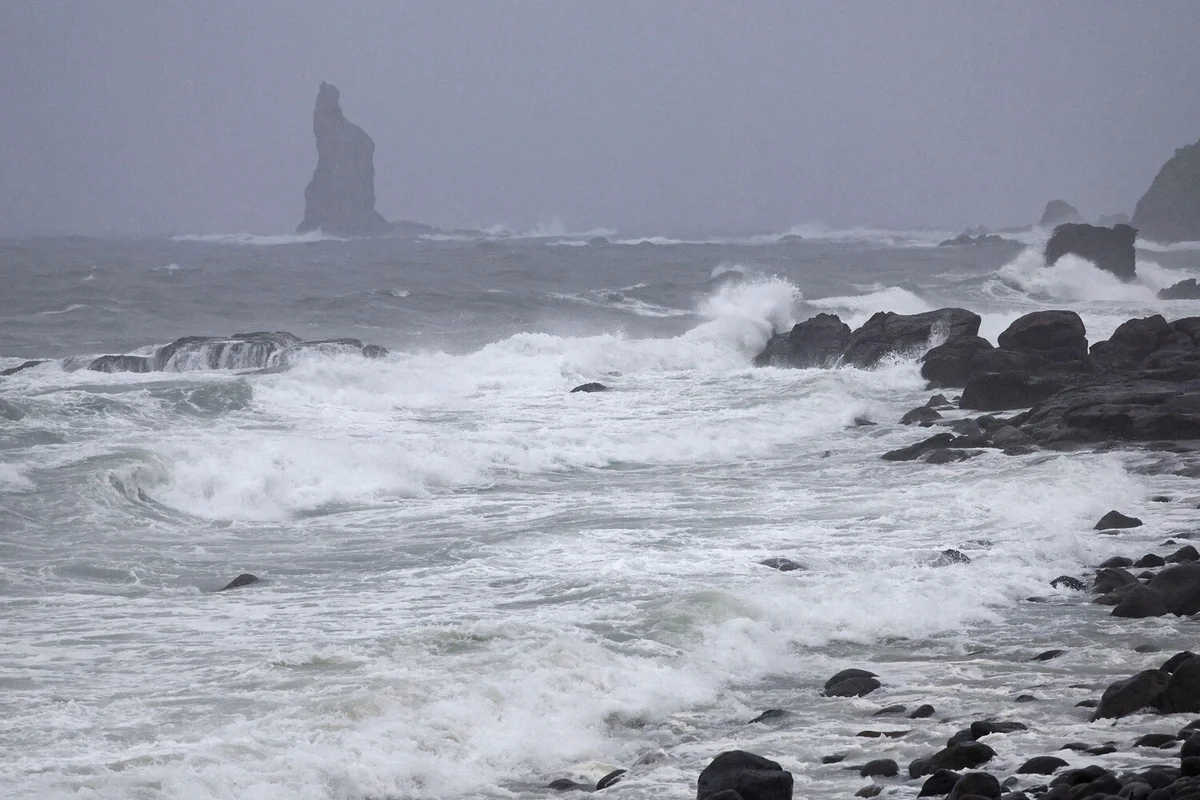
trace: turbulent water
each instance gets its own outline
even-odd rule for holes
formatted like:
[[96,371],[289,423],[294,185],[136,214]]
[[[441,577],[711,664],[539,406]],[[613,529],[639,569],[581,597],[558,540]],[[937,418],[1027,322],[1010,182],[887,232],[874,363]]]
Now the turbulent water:
[[[605,793],[617,798],[692,798],[697,773],[720,749],[745,748],[778,760],[796,775],[798,797],[845,796],[867,781],[819,757],[845,751],[848,763],[925,755],[972,714],[1002,712],[1032,729],[994,744],[1005,766],[1072,741],[1121,739],[1132,722],[1094,724],[1074,705],[1114,679],[1162,660],[1132,651],[1142,641],[1177,650],[1195,642],[1195,623],[1114,619],[1047,581],[1115,554],[1150,550],[1169,534],[1191,529],[1200,496],[1193,479],[1160,474],[1162,455],[1117,451],[1008,457],[994,451],[959,465],[887,464],[878,455],[928,434],[894,422],[928,397],[914,361],[897,360],[873,371],[753,369],[751,361],[773,331],[825,310],[856,326],[880,309],[911,313],[956,304],[983,314],[982,335],[993,339],[1016,316],[1038,308],[1075,308],[1095,342],[1132,315],[1200,315],[1200,303],[1156,301],[1155,290],[1200,272],[1200,249],[1156,247],[1139,251],[1139,282],[1126,285],[1073,257],[1047,269],[1033,248],[935,248],[939,233],[804,229],[792,237],[665,239],[563,233],[343,241],[319,237],[198,236],[156,240],[45,239],[0,241],[0,369],[31,359],[51,359],[0,381],[0,795],[9,798],[542,798],[555,777],[592,781],[618,766],[631,772]],[[384,359],[315,351],[292,358],[290,368],[105,374],[81,369],[96,354],[143,353],[185,335],[282,330],[306,340],[350,336],[391,349]],[[879,671],[885,689],[857,700],[819,698],[824,678],[847,665]],[[1090,530],[1110,507],[1144,518],[1148,524],[1117,539]],[[936,705],[934,720],[881,722],[870,713],[892,702]],[[792,557],[806,569],[782,574],[757,563],[770,556]],[[914,731],[899,741],[855,738],[870,727]],[[214,592],[242,571],[264,579],[239,591]],[[970,555],[971,564],[932,565],[948,546]],[[1070,652],[1044,665],[1025,661],[1054,646]],[[606,394],[568,393],[590,380],[612,387]],[[747,723],[767,707],[789,712],[764,723]]]

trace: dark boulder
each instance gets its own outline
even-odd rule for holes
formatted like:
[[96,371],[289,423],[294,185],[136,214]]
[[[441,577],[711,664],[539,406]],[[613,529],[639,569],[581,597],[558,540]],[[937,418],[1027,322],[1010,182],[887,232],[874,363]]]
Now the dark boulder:
[[1134,743],[1134,747],[1142,747],[1162,749],[1173,746],[1178,741],[1178,737],[1174,734],[1166,733],[1149,733],[1138,738]]
[[1159,699],[1167,685],[1169,676],[1160,670],[1143,670],[1132,677],[1112,683],[1103,693],[1093,719],[1118,718],[1130,715],[1146,708],[1156,707]]
[[1087,357],[1088,345],[1084,323],[1076,312],[1063,310],[1048,310],[1029,313],[1016,320],[996,339],[1000,348],[1019,353],[1028,353],[1052,362],[1081,361]]
[[764,722],[771,719],[777,719],[786,716],[787,712],[782,709],[768,709],[756,717],[750,720],[747,724],[754,724]]
[[928,351],[921,359],[921,376],[937,387],[963,387],[973,371],[973,366],[981,357],[994,349],[990,342],[976,335],[952,338]]
[[1046,205],[1038,223],[1038,227],[1052,228],[1064,223],[1081,223],[1085,221],[1075,207],[1063,200],[1059,199],[1050,201]]
[[369,359],[378,359],[386,357],[389,353],[388,349],[380,345],[372,344],[366,344],[361,349],[362,356]]
[[1025,434],[1021,430],[1010,425],[1004,425],[995,430],[991,435],[992,443],[994,446],[1003,449],[1013,447],[1024,447],[1031,444],[1032,440]]
[[1175,332],[1161,315],[1153,315],[1149,317],[1130,319],[1120,325],[1108,340],[1096,343],[1091,349],[1091,355],[1098,365],[1112,369],[1125,370],[1135,369],[1144,359],[1164,345]]
[[942,414],[932,408],[926,407],[918,407],[906,412],[900,420],[900,424],[909,425],[935,421],[942,418]]
[[225,591],[250,585],[259,582],[261,579],[254,575],[248,573],[244,573],[239,575],[217,591]]
[[1156,554],[1146,554],[1132,565],[1138,568],[1157,567],[1165,566],[1166,561],[1163,557]]
[[1164,561],[1168,563],[1187,563],[1200,561],[1200,552],[1192,545],[1185,545],[1173,553],[1165,557]]
[[981,797],[995,800],[1001,796],[1001,787],[998,779],[988,773],[982,772],[969,772],[962,775],[956,783],[949,795],[949,800],[961,800],[968,797]]
[[927,759],[918,759],[910,765],[910,776],[915,778],[934,773],[942,769],[952,770],[971,769],[980,766],[995,757],[995,751],[986,745],[978,742],[969,741],[956,743],[945,748]]
[[1030,408],[1052,397],[1064,388],[1065,382],[1060,378],[1036,376],[1024,371],[990,372],[973,375],[965,384],[960,405],[964,409],[991,411]]
[[895,704],[887,706],[876,711],[871,715],[874,717],[887,716],[904,713],[907,709],[906,706],[899,704]]
[[0,377],[7,377],[13,375],[41,364],[46,363],[46,360],[28,360],[16,366],[0,370]]
[[1157,292],[1158,299],[1167,300],[1187,300],[1200,299],[1200,286],[1195,278],[1180,281],[1168,287],[1162,289]]
[[591,382],[579,385],[570,390],[570,393],[594,393],[608,391],[609,387],[601,383],[595,382]]
[[1072,254],[1093,262],[1099,269],[1109,272],[1124,281],[1133,280],[1136,276],[1135,251],[1136,229],[1127,225],[1117,225],[1111,228],[1105,228],[1084,224],[1067,223],[1056,227],[1045,247],[1044,254],[1047,265],[1052,265],[1065,255]]
[[146,357],[127,355],[105,355],[97,358],[88,365],[87,370],[108,373],[122,372],[145,373],[151,371],[150,359]]
[[759,562],[759,564],[782,572],[801,570],[805,569],[803,565],[788,558],[784,557],[771,557]]
[[1161,168],[1149,188],[1137,203],[1132,221],[1147,239],[1163,242],[1190,241],[1200,240],[1200,142],[1176,149],[1174,154]]
[[[1131,377],[1111,382],[1087,383],[1068,387],[1040,403],[1019,418],[1022,429],[1039,443],[1125,441],[1144,441],[1200,439],[1200,380],[1171,381],[1142,377]],[[964,390],[964,406],[968,396]]]
[[1162,595],[1147,586],[1140,585],[1130,587],[1111,612],[1112,616],[1122,618],[1145,618],[1162,616],[1168,613],[1167,607]]
[[770,339],[765,348],[754,360],[755,366],[769,366],[799,368],[831,367],[837,364],[851,337],[851,330],[837,315],[822,313],[795,325],[787,334],[777,334]]
[[908,716],[911,719],[919,719],[932,717],[936,713],[934,707],[929,704],[922,704]]
[[1055,756],[1039,756],[1026,760],[1017,770],[1017,774],[1031,774],[1048,775],[1064,767],[1068,766],[1068,762]]
[[981,319],[977,314],[960,308],[944,308],[939,310],[912,315],[902,315],[891,312],[879,312],[872,316],[863,326],[852,333],[843,354],[844,363],[864,368],[873,367],[889,355],[920,355],[928,348],[932,339],[940,338],[947,341],[962,336],[977,336]]
[[1097,570],[1092,585],[1092,592],[1098,594],[1107,594],[1123,588],[1139,585],[1138,579],[1126,570],[1114,568],[1102,568]]
[[707,800],[727,791],[735,792],[745,800],[790,800],[792,796],[793,780],[791,773],[783,770],[780,764],[749,752],[737,750],[719,753],[698,777],[697,800]]
[[313,113],[313,127],[318,156],[317,165],[312,178],[305,191],[305,214],[296,231],[302,233],[317,230],[337,236],[365,236],[381,234],[388,229],[388,224],[375,208],[374,165],[374,141],[360,127],[347,120],[340,106],[338,89],[330,84],[321,82]]
[[826,691],[841,682],[853,678],[871,678],[878,677],[875,673],[865,670],[857,668],[848,668],[840,671],[826,681],[823,687]]
[[617,769],[612,771],[600,778],[595,787],[595,791],[600,791],[605,789],[620,782],[623,776],[627,773],[627,769]]
[[1094,530],[1128,529],[1143,526],[1142,520],[1125,515],[1115,510],[1110,510],[1094,525]]
[[1189,616],[1200,612],[1200,561],[1167,567],[1157,574],[1147,585],[1162,595],[1169,611],[1180,616]]
[[922,460],[926,463],[936,465],[954,463],[964,461],[981,454],[981,451],[973,451],[957,449],[937,449],[927,454]]
[[891,759],[877,759],[866,763],[859,771],[860,776],[865,777],[896,777],[899,773],[899,768],[897,762]]
[[1193,657],[1178,665],[1171,674],[1166,687],[1159,700],[1159,709],[1165,714],[1194,713],[1200,712],[1200,657]]
[[844,679],[831,685],[827,684],[822,694],[831,697],[864,697],[882,686],[881,682],[876,677],[858,676]]
[[881,458],[888,461],[910,461],[915,460],[928,453],[951,445],[955,439],[954,435],[949,433],[940,433],[909,446],[884,453]]
[[1099,565],[1102,568],[1124,568],[1133,566],[1133,562],[1130,558],[1122,556],[1115,556],[1106,560]]
[[560,778],[552,781],[545,787],[558,792],[563,792],[576,790],[591,791],[592,787],[586,784],[576,782],[570,779],[564,778]]
[[1058,577],[1051,581],[1052,588],[1063,588],[1074,591],[1084,591],[1088,587],[1080,580],[1071,576],[1067,576],[1063,575]]
[[1051,650],[1045,651],[1029,659],[1032,662],[1043,662],[1051,660],[1060,656],[1067,652],[1063,649],[1053,649]]
[[1181,759],[1185,758],[1200,757],[1200,733],[1193,733],[1184,740],[1180,754]]
[[[924,783],[917,797],[921,797],[947,795],[951,792],[961,776],[959,773],[946,769],[940,769],[933,773]],[[925,772],[921,774],[929,774]],[[912,777],[920,777],[915,775]]]

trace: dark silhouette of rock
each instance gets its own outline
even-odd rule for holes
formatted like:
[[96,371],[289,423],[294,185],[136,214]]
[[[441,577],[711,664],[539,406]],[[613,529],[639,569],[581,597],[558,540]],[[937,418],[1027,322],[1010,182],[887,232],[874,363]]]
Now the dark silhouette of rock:
[[1138,579],[1126,570],[1117,568],[1100,568],[1096,573],[1092,587],[1093,594],[1106,594],[1128,586],[1138,585]]
[[0,377],[7,377],[47,362],[44,360],[28,360],[18,365],[0,371]]
[[970,377],[965,384],[960,402],[960,408],[983,411],[994,411],[1030,408],[1057,395],[1064,389],[1066,382],[1060,378],[1041,377],[1020,371],[988,372]]
[[1114,568],[1121,569],[1133,566],[1133,562],[1130,558],[1122,556],[1114,556],[1102,562],[1099,566],[1102,568]]
[[252,574],[244,573],[239,575],[217,591],[225,591],[250,585],[259,582],[260,578]]
[[1200,142],[1179,149],[1161,168],[1146,193],[1139,199],[1134,212],[1132,224],[1142,231],[1145,237],[1155,241],[1168,242],[1200,240]]
[[1088,345],[1084,323],[1076,312],[1065,310],[1048,310],[1029,313],[1015,320],[997,339],[999,347],[1013,352],[1028,353],[1053,362],[1080,361],[1088,356]]
[[1054,649],[1045,651],[1031,658],[1030,661],[1035,662],[1042,662],[1051,660],[1064,654],[1067,651],[1063,649]]
[[915,444],[884,453],[880,458],[890,461],[911,461],[935,450],[948,447],[956,440],[952,433],[939,433]]
[[313,114],[313,129],[316,139],[318,162],[312,179],[305,190],[305,215],[297,230],[299,234],[319,229],[325,233],[337,236],[365,236],[381,234],[388,229],[388,224],[375,209],[374,164],[374,141],[361,128],[347,120],[340,106],[338,88],[323,82],[320,86]]
[[998,779],[988,773],[980,772],[964,773],[955,784],[949,795],[949,800],[963,800],[968,797],[973,798],[977,797],[995,800],[999,798],[1002,790]]
[[546,787],[552,790],[562,792],[576,790],[590,791],[592,787],[566,778],[552,780]]
[[1167,567],[1160,572],[1149,582],[1148,586],[1161,594],[1169,611],[1180,616],[1189,616],[1200,612],[1200,563],[1194,562]]
[[936,421],[942,418],[942,414],[932,408],[924,406],[912,409],[904,414],[900,421],[900,424],[909,425]]
[[605,789],[620,782],[621,778],[627,773],[627,769],[616,769],[599,779],[595,787],[595,791],[600,791]]
[[108,373],[121,372],[144,373],[151,371],[151,362],[147,357],[127,355],[104,355],[93,360],[88,366],[87,370]]
[[1021,246],[1021,243],[1014,240],[1006,239],[998,235],[983,233],[973,236],[969,233],[963,233],[956,237],[939,242],[938,247],[961,246],[1001,246],[1014,245]]
[[1195,278],[1182,280],[1157,292],[1157,298],[1165,300],[1200,299],[1200,286]]
[[988,746],[982,743],[972,741],[956,743],[948,746],[931,757],[914,761],[909,767],[910,777],[916,778],[935,773],[943,769],[950,770],[971,769],[980,766],[995,757],[996,753]]
[[606,385],[596,382],[590,382],[574,387],[569,393],[591,393],[608,391],[610,389]]
[[1105,368],[1128,371],[1138,368],[1146,358],[1166,345],[1176,344],[1182,348],[1191,349],[1192,341],[1183,334],[1176,332],[1160,314],[1148,317],[1128,320],[1119,326],[1108,340],[1096,343],[1091,349],[1091,354],[1096,363]]
[[1051,583],[1052,587],[1057,588],[1063,588],[1075,591],[1084,591],[1087,587],[1083,582],[1076,578],[1066,575],[1055,578]]
[[861,767],[859,771],[860,776],[865,777],[896,777],[899,773],[899,768],[897,762],[891,759],[877,759],[868,762]]
[[880,709],[876,711],[871,715],[874,717],[887,716],[901,714],[907,710],[905,705],[899,704],[893,704]]
[[1127,529],[1139,527],[1143,525],[1142,520],[1129,516],[1125,515],[1115,510],[1110,510],[1098,521],[1094,527],[1095,530],[1121,529]]
[[771,557],[759,562],[759,564],[782,572],[801,570],[805,569],[803,565],[788,558],[784,557]]
[[865,670],[857,668],[848,668],[840,671],[826,681],[823,688],[828,690],[839,683],[846,680],[854,678],[873,678],[878,676],[875,673]]
[[802,368],[831,367],[839,361],[850,339],[851,329],[834,314],[821,313],[794,326],[789,333],[774,335],[754,361],[756,366],[768,366]]
[[936,712],[934,707],[929,704],[922,704],[908,716],[911,719],[920,719],[932,717]]
[[930,340],[936,336],[947,341],[962,336],[977,336],[981,319],[977,314],[960,308],[944,308],[934,311],[911,315],[902,315],[891,312],[879,312],[872,316],[863,326],[852,333],[843,354],[844,363],[865,368],[873,367],[886,357],[893,354],[910,354],[917,355],[928,347]]
[[1076,208],[1061,199],[1048,202],[1038,223],[1038,227],[1052,228],[1064,223],[1081,223],[1085,221]]
[[[1171,440],[1200,438],[1200,379],[1179,381],[1148,377],[1149,372],[1126,378],[1069,386],[1040,402],[1029,412],[1013,420],[1038,443]],[[967,407],[967,390],[964,390],[963,406]]]
[[[930,776],[923,784],[917,797],[948,795],[960,778],[959,773],[946,769],[939,769]],[[925,760],[919,759],[913,765]],[[920,777],[914,774],[913,777]]]
[[1068,766],[1068,762],[1055,756],[1038,756],[1028,760],[1017,769],[1017,774],[1035,774],[1046,775],[1051,774],[1060,768]]
[[960,336],[951,339],[931,349],[922,357],[921,375],[937,387],[964,387],[979,357],[994,349],[990,342],[978,336]]
[[1073,254],[1092,262],[1100,269],[1109,272],[1124,281],[1132,280],[1136,275],[1135,251],[1136,229],[1128,225],[1117,225],[1110,229],[1084,224],[1067,224],[1058,225],[1045,246],[1044,254],[1047,265],[1053,265],[1064,255]]
[[736,750],[719,753],[701,773],[697,783],[697,800],[715,800],[720,793],[733,791],[745,800],[791,800],[793,784],[792,774],[784,770],[778,763],[745,751]]
[[1131,586],[1110,614],[1115,617],[1126,618],[1145,618],[1162,616],[1168,613],[1168,608],[1162,595],[1147,586],[1141,585]]
[[823,694],[830,697],[864,697],[882,686],[878,678],[858,676],[860,677],[851,677],[840,681],[824,689]]
[[1146,554],[1132,565],[1137,568],[1158,567],[1164,566],[1166,562],[1164,558],[1155,554]]
[[1129,678],[1113,683],[1105,690],[1095,713],[1092,719],[1117,718],[1127,716],[1149,707],[1155,707],[1168,682],[1168,674],[1159,670],[1145,670]]
[[1180,663],[1171,673],[1166,687],[1159,701],[1159,708],[1164,714],[1192,713],[1200,712],[1200,658],[1194,656]]
[[760,723],[772,719],[780,718],[786,716],[787,712],[782,709],[768,709],[756,717],[750,720],[747,724],[751,724]]

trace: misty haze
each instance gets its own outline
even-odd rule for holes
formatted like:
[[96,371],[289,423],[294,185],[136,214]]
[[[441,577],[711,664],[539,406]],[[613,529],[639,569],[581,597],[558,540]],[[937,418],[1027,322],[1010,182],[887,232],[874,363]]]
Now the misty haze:
[[0,754],[0,798],[351,800],[433,799],[812,800],[829,797],[1183,798],[1200,796],[1200,674],[1193,623],[1200,613],[1200,4],[1059,2],[253,2],[11,1],[0,7]]

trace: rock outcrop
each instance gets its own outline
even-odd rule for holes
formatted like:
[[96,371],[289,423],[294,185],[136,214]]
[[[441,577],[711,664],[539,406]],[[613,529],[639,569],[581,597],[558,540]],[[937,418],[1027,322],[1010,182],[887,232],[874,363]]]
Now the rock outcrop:
[[1062,200],[1053,200],[1048,202],[1038,223],[1039,227],[1052,228],[1065,223],[1081,223],[1086,222],[1076,208]]
[[1137,203],[1132,224],[1139,229],[1145,238],[1162,242],[1191,241],[1200,240],[1200,142],[1179,149],[1162,167],[1146,192]]
[[755,359],[755,366],[776,366],[797,368],[830,367],[838,362],[850,339],[851,329],[837,315],[821,313],[803,322],[796,324],[788,334],[774,336],[765,348]]
[[351,338],[305,341],[286,331],[235,334],[227,337],[193,336],[184,337],[157,348],[152,356],[116,355],[99,356],[88,365],[87,370],[103,372],[180,372],[200,370],[235,369],[271,369],[289,366],[296,357],[303,353],[316,353],[328,355],[360,355],[367,358],[380,358],[389,354],[386,348]]
[[317,145],[318,161],[314,174],[305,191],[305,215],[296,232],[301,233],[318,230],[337,236],[366,236],[385,232],[390,226],[375,209],[374,168],[374,141],[360,127],[347,120],[339,104],[339,91],[335,86],[323,82],[320,86],[313,114],[313,129]]
[[1165,300],[1177,300],[1200,299],[1200,285],[1195,278],[1180,281],[1167,288],[1162,289],[1157,292],[1157,298]]
[[1138,231],[1127,225],[1117,225],[1111,228],[1106,228],[1084,224],[1068,224],[1057,225],[1045,248],[1044,253],[1046,265],[1052,265],[1065,255],[1073,254],[1093,262],[1098,268],[1110,272],[1126,282],[1135,278],[1135,242]]
[[960,337],[977,335],[981,321],[978,315],[961,308],[946,308],[912,315],[903,315],[890,312],[879,312],[872,316],[863,326],[852,333],[843,354],[844,363],[865,368],[874,367],[890,354],[902,355],[925,349],[934,338],[949,341]]

